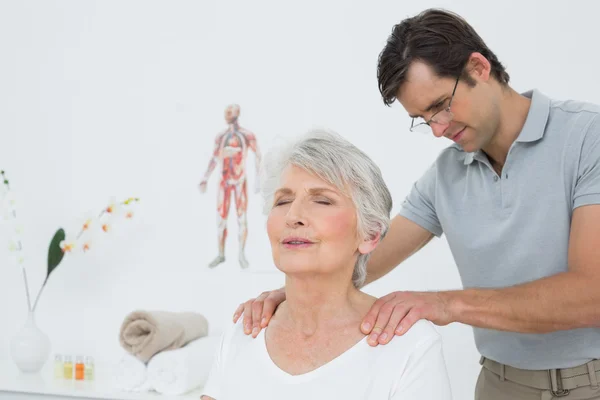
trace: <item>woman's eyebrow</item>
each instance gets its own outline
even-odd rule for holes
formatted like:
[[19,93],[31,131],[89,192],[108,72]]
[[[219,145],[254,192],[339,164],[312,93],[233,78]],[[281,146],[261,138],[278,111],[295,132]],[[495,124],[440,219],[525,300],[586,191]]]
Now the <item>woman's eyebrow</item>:
[[283,188],[278,189],[275,193],[275,195],[282,194],[293,194],[293,191],[291,189],[283,187],[285,188]]
[[322,187],[318,187],[316,188],[312,188],[308,190],[309,193],[313,195],[318,194],[320,194],[324,192],[329,192],[334,194],[338,194],[335,190],[328,188]]
[[[338,195],[340,194],[336,191],[332,189],[325,187],[315,187],[306,190],[308,193],[312,195],[321,194],[324,192],[329,192]],[[277,195],[281,194],[282,195],[289,195],[294,193],[294,191],[289,188],[285,187],[277,190],[275,193]]]

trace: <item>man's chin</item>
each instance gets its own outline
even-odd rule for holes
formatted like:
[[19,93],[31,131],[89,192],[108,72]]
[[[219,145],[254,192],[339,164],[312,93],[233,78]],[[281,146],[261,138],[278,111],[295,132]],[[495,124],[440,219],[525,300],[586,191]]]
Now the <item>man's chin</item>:
[[467,142],[465,143],[458,143],[458,144],[462,149],[464,152],[469,153],[473,153],[478,151],[480,149],[471,142]]

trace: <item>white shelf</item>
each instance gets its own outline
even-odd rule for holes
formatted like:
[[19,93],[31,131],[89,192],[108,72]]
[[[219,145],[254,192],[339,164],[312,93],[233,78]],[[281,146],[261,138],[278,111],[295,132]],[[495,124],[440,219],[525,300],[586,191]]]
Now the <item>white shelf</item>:
[[145,399],[168,400],[199,400],[201,388],[186,394],[178,396],[163,395],[156,392],[132,392],[122,391],[112,386],[110,371],[102,368],[101,364],[95,368],[95,380],[89,381],[66,380],[54,378],[52,371],[49,367],[53,360],[49,360],[45,367],[38,374],[23,374],[10,360],[0,360],[0,399],[28,398],[32,395],[38,395],[34,398],[41,398],[92,399],[125,400],[140,400]]

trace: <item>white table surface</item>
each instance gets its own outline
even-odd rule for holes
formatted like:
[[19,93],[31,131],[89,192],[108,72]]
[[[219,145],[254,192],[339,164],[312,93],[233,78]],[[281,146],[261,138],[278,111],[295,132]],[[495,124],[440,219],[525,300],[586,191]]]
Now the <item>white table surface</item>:
[[17,399],[39,400],[60,399],[72,400],[77,399],[139,400],[143,399],[164,400],[199,400],[201,389],[197,389],[189,393],[178,396],[163,395],[156,392],[129,392],[120,390],[112,386],[110,370],[103,369],[101,364],[95,366],[95,379],[91,381],[66,380],[54,377],[53,360],[49,359],[43,369],[38,373],[33,374],[23,373],[17,368],[11,360],[0,360],[0,400]]

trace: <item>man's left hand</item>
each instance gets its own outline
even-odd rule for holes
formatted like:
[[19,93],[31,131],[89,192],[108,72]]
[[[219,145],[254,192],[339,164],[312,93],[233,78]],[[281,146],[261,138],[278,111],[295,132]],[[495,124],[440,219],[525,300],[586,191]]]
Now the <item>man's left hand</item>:
[[450,312],[449,301],[443,292],[409,292],[397,291],[389,294],[377,300],[371,308],[361,325],[361,331],[365,334],[370,334],[368,342],[372,347],[381,344],[386,344],[396,335],[401,335],[405,333],[420,319],[424,319],[441,326],[454,322]]

